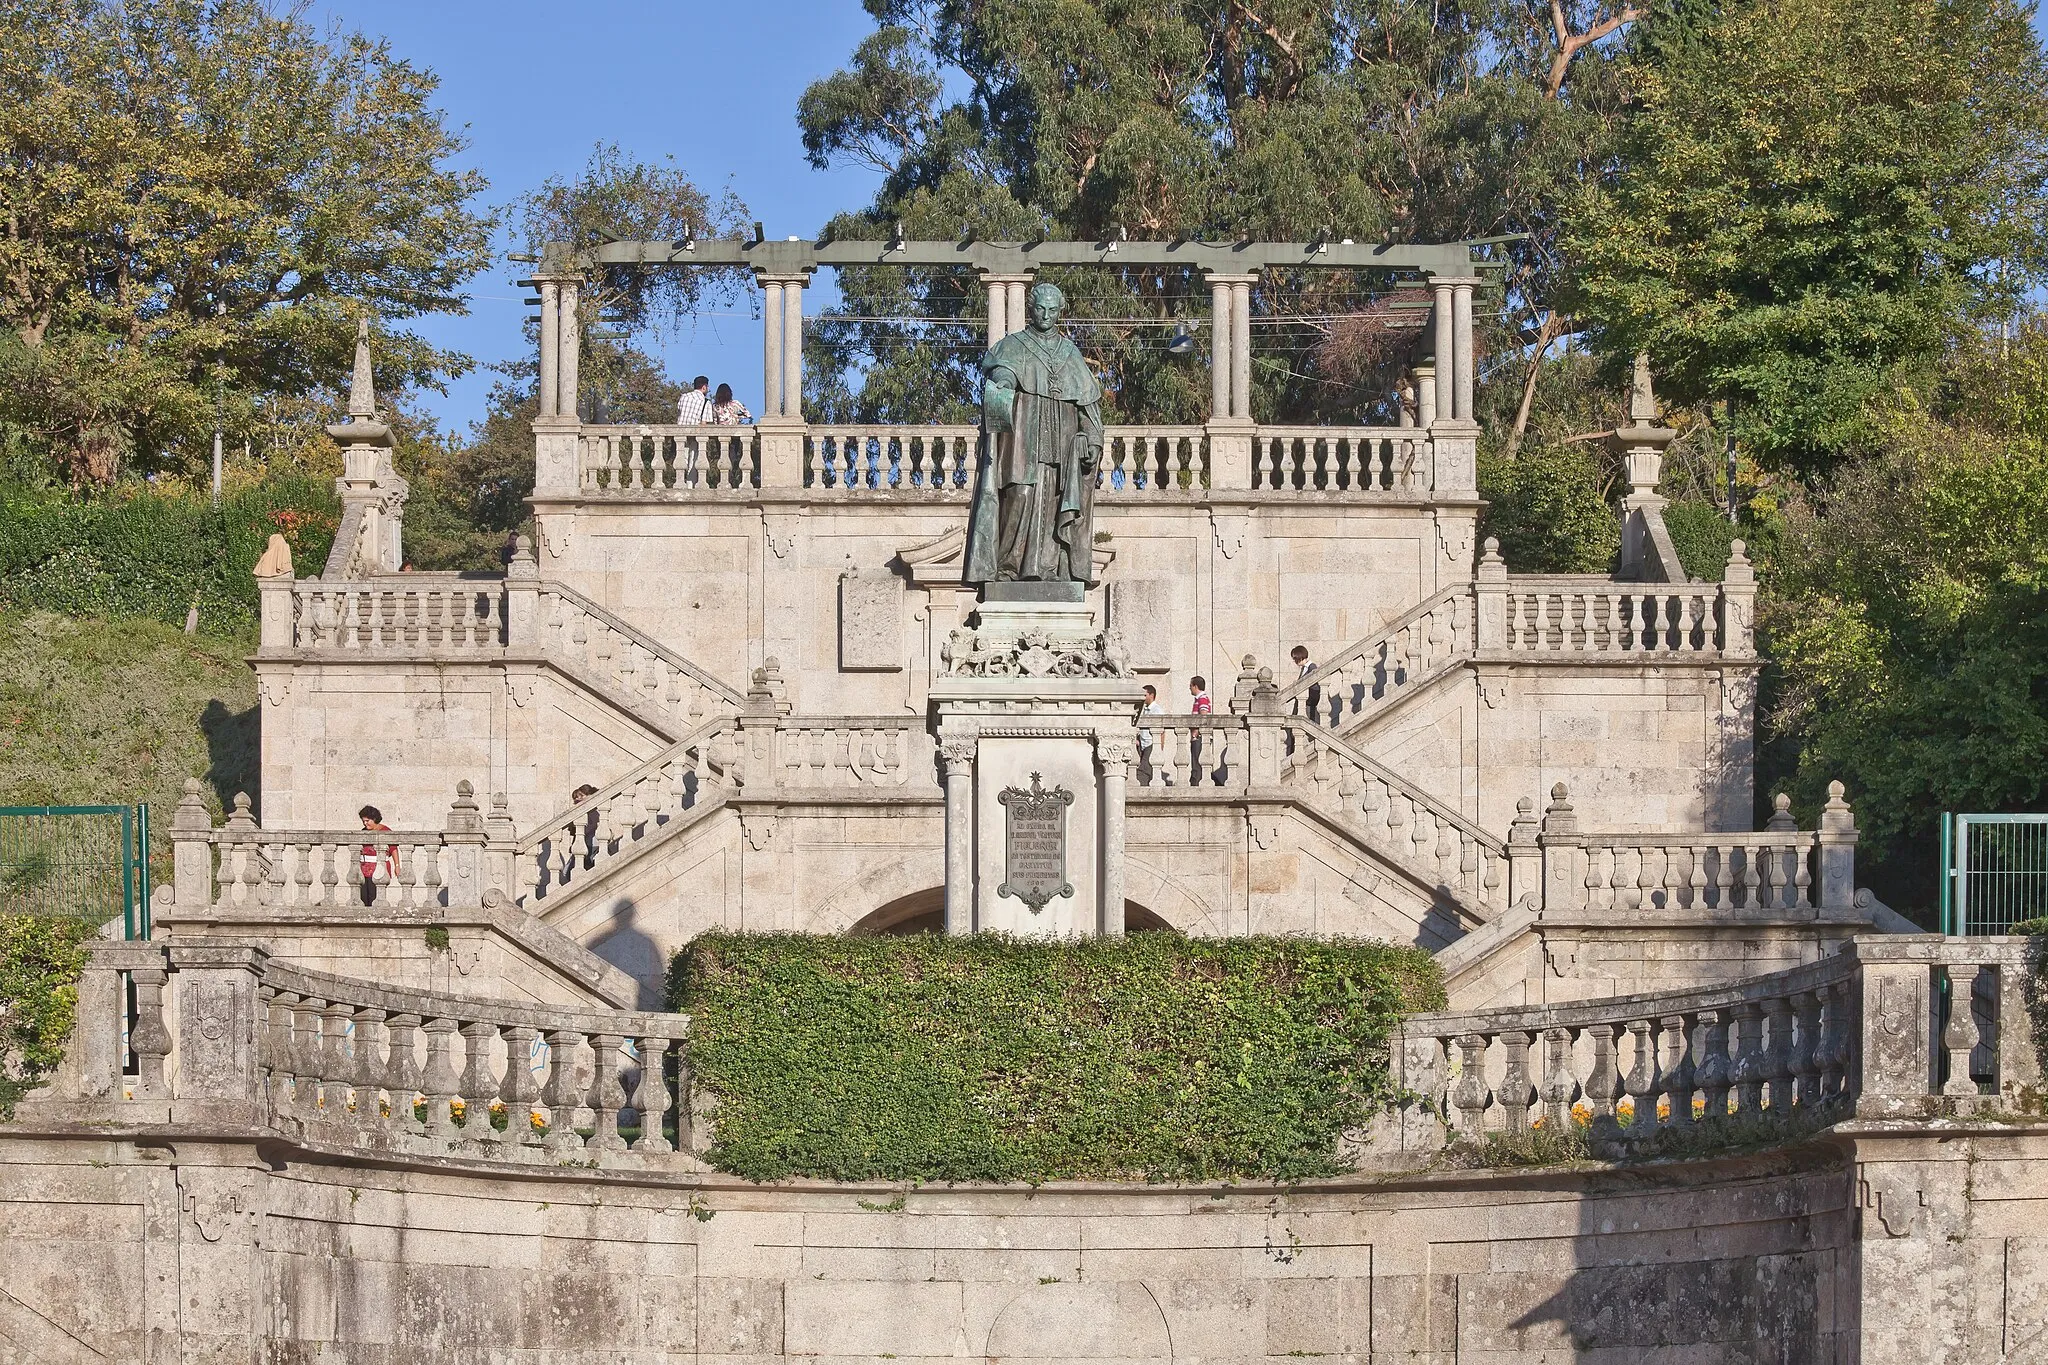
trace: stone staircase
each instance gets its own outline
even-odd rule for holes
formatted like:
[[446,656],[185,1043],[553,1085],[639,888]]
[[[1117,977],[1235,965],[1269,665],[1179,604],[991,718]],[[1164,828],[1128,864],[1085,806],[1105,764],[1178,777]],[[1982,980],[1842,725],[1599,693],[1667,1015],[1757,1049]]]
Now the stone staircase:
[[1422,694],[1434,683],[1474,657],[1476,643],[1475,597],[1472,585],[1466,582],[1441,590],[1377,631],[1318,663],[1315,672],[1284,687],[1279,694],[1283,709],[1312,720],[1354,742],[1407,701]]

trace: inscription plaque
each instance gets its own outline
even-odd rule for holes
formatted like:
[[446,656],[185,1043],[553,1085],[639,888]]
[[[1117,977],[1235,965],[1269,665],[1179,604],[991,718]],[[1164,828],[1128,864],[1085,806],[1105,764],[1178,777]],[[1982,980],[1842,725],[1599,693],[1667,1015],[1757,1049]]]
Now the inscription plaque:
[[1059,786],[1049,791],[1042,788],[1040,773],[1032,773],[1030,790],[1010,786],[997,797],[1006,810],[1006,878],[997,891],[1022,901],[1035,915],[1056,897],[1071,897],[1074,890],[1065,873],[1067,811],[1075,795]]

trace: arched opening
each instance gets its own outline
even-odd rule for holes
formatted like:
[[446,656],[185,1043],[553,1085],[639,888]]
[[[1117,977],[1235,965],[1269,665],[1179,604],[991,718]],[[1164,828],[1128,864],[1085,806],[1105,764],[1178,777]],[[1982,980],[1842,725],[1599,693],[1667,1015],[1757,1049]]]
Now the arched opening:
[[[871,912],[846,931],[849,936],[887,936],[942,932],[944,925],[944,887],[935,887],[921,890],[899,898]],[[1169,923],[1139,903],[1126,900],[1125,911],[1127,932],[1177,932]]]

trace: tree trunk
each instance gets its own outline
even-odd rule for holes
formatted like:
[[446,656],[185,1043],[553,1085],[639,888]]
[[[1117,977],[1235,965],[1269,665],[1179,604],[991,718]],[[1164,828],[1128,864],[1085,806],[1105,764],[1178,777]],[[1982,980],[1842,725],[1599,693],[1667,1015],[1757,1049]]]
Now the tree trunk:
[[1561,315],[1554,308],[1546,317],[1540,327],[1524,379],[1517,411],[1503,451],[1508,458],[1514,458],[1526,431],[1533,405],[1533,400],[1541,368],[1549,347],[1554,343],[1561,331],[1562,323]]

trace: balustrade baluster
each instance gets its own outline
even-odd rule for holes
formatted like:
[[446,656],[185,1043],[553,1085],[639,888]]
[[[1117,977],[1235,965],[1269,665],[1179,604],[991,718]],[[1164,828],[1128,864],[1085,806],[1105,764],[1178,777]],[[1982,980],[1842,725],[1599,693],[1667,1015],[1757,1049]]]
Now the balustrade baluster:
[[1665,1070],[1665,1091],[1669,1104],[1669,1124],[1682,1128],[1690,1128],[1694,1122],[1693,1102],[1696,1085],[1696,1070],[1693,1058],[1694,1039],[1687,1016],[1673,1015],[1662,1019],[1664,1049],[1670,1061]]
[[1763,1063],[1766,1105],[1773,1115],[1781,1118],[1789,1116],[1794,1099],[1792,1087],[1793,1013],[1789,1001],[1782,997],[1774,997],[1763,1004],[1769,1026]]
[[1697,1017],[1697,1027],[1702,1033],[1701,1057],[1695,1079],[1704,1101],[1703,1118],[1710,1122],[1724,1121],[1728,1115],[1728,1097],[1732,1074],[1728,1052],[1729,1032],[1726,1012],[1718,1010],[1702,1010]]
[[1941,1088],[1942,1096],[1959,1101],[1956,1107],[1959,1113],[1970,1113],[1974,1108],[1979,1089],[1970,1072],[1970,1057],[1979,1040],[1974,1008],[1974,986],[1981,967],[1973,963],[1946,966],[1948,1017],[1941,1035],[1941,1044],[1946,1055],[1947,1077]]
[[1563,1027],[1552,1027],[1544,1031],[1545,1055],[1545,1069],[1541,1092],[1547,1123],[1560,1134],[1570,1134],[1573,1120],[1571,1107],[1577,1096],[1577,1085],[1571,1070],[1573,1037],[1570,1030]]
[[1460,1055],[1460,1074],[1452,1089],[1452,1103],[1457,1112],[1457,1127],[1460,1135],[1475,1142],[1482,1136],[1489,1093],[1484,1074],[1487,1040],[1479,1034],[1463,1034],[1454,1040]]
[[1625,1025],[1634,1045],[1634,1060],[1625,1080],[1626,1089],[1634,1104],[1629,1136],[1640,1139],[1652,1136],[1658,1124],[1657,1104],[1662,1091],[1662,1078],[1657,1058],[1658,1039],[1649,1020],[1635,1019]]
[[1824,1063],[1820,1047],[1821,995],[1814,991],[1800,991],[1791,998],[1792,1016],[1796,1024],[1796,1036],[1789,1066],[1794,1078],[1793,1087],[1795,1101],[1802,1109],[1810,1111],[1820,1101],[1821,1079]]
[[1602,645],[1604,650],[1617,651],[1629,649],[1631,643],[1624,632],[1623,609],[1627,599],[1626,594],[1619,592],[1604,593],[1605,623]]
[[1741,848],[1742,861],[1741,878],[1742,904],[1744,908],[1757,909],[1762,907],[1763,867],[1765,850],[1752,843]]
[[322,1063],[319,1023],[325,1002],[309,997],[300,997],[293,1008],[292,1060],[294,1076],[294,1109],[302,1119],[317,1119],[320,1108],[320,1082]]
[[352,1010],[352,1053],[349,1080],[352,1093],[350,1106],[352,1117],[358,1125],[375,1127],[382,1124],[380,1089],[386,1066],[382,1046],[387,1013],[383,1009],[363,1006]]
[[417,1109],[420,1085],[420,1072],[415,1052],[415,1041],[421,1020],[418,1014],[402,1013],[390,1017],[387,1024],[388,1055],[386,1060],[384,1084],[394,1127],[409,1133],[423,1133],[424,1126]]
[[505,1108],[507,1124],[502,1141],[509,1146],[527,1146],[539,1142],[533,1123],[533,1105],[540,1092],[532,1070],[533,1044],[539,1035],[536,1029],[522,1025],[510,1025],[502,1030],[506,1056],[506,1068],[497,1093]]
[[1768,1068],[1763,1035],[1765,1019],[1763,1008],[1754,1001],[1742,1001],[1732,1007],[1739,1038],[1734,1072],[1736,1113],[1752,1119],[1762,1111]]
[[574,1127],[576,1109],[583,1102],[583,1089],[576,1075],[585,1038],[580,1032],[563,1029],[549,1029],[546,1034],[549,1053],[549,1074],[541,1098],[548,1111],[548,1132],[545,1145],[550,1152],[579,1151],[585,1143]]
[[292,997],[268,985],[263,985],[258,987],[262,1021],[259,1061],[263,1075],[265,1092],[273,1111],[281,1114],[289,1111],[291,1100],[292,1071],[290,1029]]
[[1614,1101],[1619,1093],[1619,1078],[1615,1045],[1615,1029],[1609,1024],[1595,1024],[1585,1028],[1585,1036],[1591,1041],[1592,1057],[1590,1068],[1581,1088],[1592,1110],[1592,1128],[1595,1138],[1611,1139],[1619,1135]]
[[1531,1037],[1527,1032],[1511,1031],[1499,1036],[1505,1052],[1505,1068],[1498,1099],[1503,1111],[1503,1120],[1506,1131],[1515,1134],[1525,1133],[1530,1128],[1530,1111],[1535,1095],[1529,1063]]
[[169,973],[161,966],[136,967],[129,973],[134,991],[136,1021],[130,1032],[129,1046],[137,1062],[137,1079],[134,1093],[137,1099],[165,1099],[170,1097],[165,1077],[165,1060],[172,1050],[173,1040],[164,1019],[164,989]]
[[336,1121],[346,1120],[353,1105],[352,1084],[354,1068],[350,1050],[353,1040],[353,1008],[343,1002],[328,1002],[322,1023],[321,1076],[324,1099],[324,1117]]
[[462,1136],[481,1142],[501,1142],[491,1123],[490,1103],[499,1091],[499,1082],[494,1072],[490,1053],[498,1035],[498,1026],[487,1022],[465,1021],[458,1026],[463,1039],[464,1065],[458,1082],[463,1108]]
[[1853,1098],[1849,1093],[1855,1047],[1857,1042],[1852,984],[1848,979],[1836,981],[1827,991],[1826,1022],[1822,1038],[1828,1043],[1823,1081],[1824,1102],[1839,1102]]
[[453,1117],[453,1101],[457,1100],[457,1077],[451,1057],[451,1047],[458,1025],[455,1019],[436,1017],[427,1020],[424,1026],[426,1041],[426,1061],[420,1077],[419,1087],[426,1097],[426,1129],[429,1135],[446,1140],[458,1136]]
[[619,1058],[626,1039],[621,1035],[598,1034],[593,1037],[595,1061],[595,1081],[590,1101],[595,1113],[595,1125],[593,1135],[586,1145],[593,1150],[625,1150],[626,1144],[619,1131],[619,1111],[625,1104],[626,1096],[619,1079]]
[[638,1040],[640,1067],[632,1102],[640,1117],[641,1132],[631,1145],[635,1153],[662,1154],[675,1150],[665,1135],[666,1116],[672,1108],[665,1071],[671,1041],[664,1038],[644,1037]]

